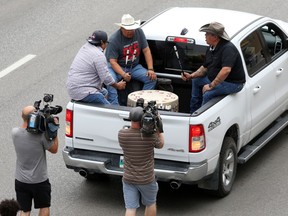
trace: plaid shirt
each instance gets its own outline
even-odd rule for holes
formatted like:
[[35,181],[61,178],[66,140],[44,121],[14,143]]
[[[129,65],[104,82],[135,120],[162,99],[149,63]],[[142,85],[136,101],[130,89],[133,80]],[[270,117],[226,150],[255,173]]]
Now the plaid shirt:
[[107,62],[106,58],[101,47],[97,46],[97,47],[87,42],[81,47],[73,61],[68,74],[68,78],[66,83],[66,87],[69,95],[72,99],[77,100],[81,100],[90,94],[92,94],[101,91],[103,83],[106,85],[110,85],[116,82],[115,81],[108,71]]

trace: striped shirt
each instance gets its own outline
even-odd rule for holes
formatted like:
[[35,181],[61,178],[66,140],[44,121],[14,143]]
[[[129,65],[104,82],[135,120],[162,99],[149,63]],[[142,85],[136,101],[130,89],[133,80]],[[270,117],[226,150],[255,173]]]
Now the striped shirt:
[[97,46],[97,47],[87,42],[81,47],[73,61],[68,74],[68,78],[66,83],[66,87],[69,95],[72,99],[77,100],[81,100],[90,94],[93,94],[100,91],[104,82],[105,85],[110,85],[116,82],[113,79],[108,70],[106,58],[101,47]]
[[138,184],[142,185],[151,183],[155,179],[154,168],[154,148],[161,148],[162,145],[158,135],[156,133],[152,135],[146,135],[140,132],[140,129],[128,128],[130,129],[121,129],[118,134],[118,138],[120,146],[123,150],[124,156],[124,171],[123,180],[127,183],[134,184]]

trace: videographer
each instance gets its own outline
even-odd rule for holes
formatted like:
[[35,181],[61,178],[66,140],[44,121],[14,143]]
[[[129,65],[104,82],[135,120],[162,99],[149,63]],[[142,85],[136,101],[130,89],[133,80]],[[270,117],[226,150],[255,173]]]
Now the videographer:
[[[29,116],[37,110],[32,106],[25,106],[22,111],[22,116],[23,122],[21,127],[16,127],[12,129],[12,137],[17,157],[15,177],[15,188],[17,199],[20,205],[21,216],[25,215],[29,216],[31,211],[32,201],[34,199],[34,209],[39,209],[39,216],[50,216],[51,194],[51,185],[48,178],[46,155],[46,150],[54,154],[58,152],[58,138],[56,133],[56,137],[50,140],[45,137],[45,133],[40,133],[34,134],[27,131],[26,129],[28,125]],[[54,117],[55,124],[59,125],[58,118]]]
[[161,119],[158,113],[157,131],[154,133],[145,133],[140,129],[142,128],[141,121],[144,114],[142,107],[138,106],[131,109],[129,116],[131,123],[131,127],[127,129],[121,129],[118,134],[118,140],[124,154],[124,173],[122,181],[123,183],[123,191],[126,211],[125,216],[132,216],[136,215],[136,211],[139,206],[139,201],[141,196],[142,204],[146,206],[145,213],[146,216],[156,215],[156,199],[158,191],[158,184],[155,178],[154,169],[154,148],[162,148],[164,144],[163,128]]

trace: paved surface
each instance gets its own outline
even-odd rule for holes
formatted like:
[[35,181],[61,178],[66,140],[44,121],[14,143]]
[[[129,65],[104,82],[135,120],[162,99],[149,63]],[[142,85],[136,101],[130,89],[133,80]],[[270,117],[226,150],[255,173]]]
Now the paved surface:
[[[112,23],[119,22],[123,13],[129,13],[137,19],[145,20],[166,8],[174,6],[185,6],[208,7],[235,9],[269,16],[285,20],[288,7],[285,1],[249,1],[245,0],[239,1],[232,0],[228,2],[223,0],[207,1],[186,0],[178,1],[171,0],[159,1],[146,0],[142,1],[130,1],[126,0],[114,1],[95,0],[91,1],[75,0],[50,1],[38,0],[20,0],[16,1],[0,0],[0,33],[1,37],[0,48],[0,72],[6,68],[29,54],[37,55],[35,58],[0,79],[0,150],[0,200],[15,197],[14,185],[15,154],[11,139],[11,127],[21,125],[20,114],[22,107],[42,98],[44,93],[51,93],[55,95],[53,105],[60,105],[64,107],[69,99],[65,89],[65,83],[68,69],[76,53],[87,37],[96,29],[104,29],[110,34],[118,28]],[[158,215],[200,215],[211,216],[274,215],[287,215],[287,210],[288,191],[287,186],[288,164],[287,156],[288,152],[287,142],[288,130],[286,129],[274,139],[256,156],[243,166],[239,166],[236,180],[232,193],[224,199],[217,199],[192,186],[184,186],[177,190],[171,190],[167,184],[160,183],[160,189],[158,199]],[[100,178],[93,181],[87,181],[78,174],[65,168],[61,153],[64,143],[64,111],[60,115],[61,126],[60,133],[60,146],[58,155],[48,155],[49,174],[53,189],[51,215],[78,215],[86,216],[95,215],[105,216],[114,215],[124,215],[124,208],[120,178]],[[143,207],[138,214],[143,215]],[[32,215],[38,215],[35,210]]]

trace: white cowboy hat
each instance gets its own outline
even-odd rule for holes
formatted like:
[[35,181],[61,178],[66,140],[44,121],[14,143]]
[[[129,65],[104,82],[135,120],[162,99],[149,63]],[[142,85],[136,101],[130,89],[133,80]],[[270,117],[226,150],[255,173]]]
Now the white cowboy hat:
[[121,23],[114,23],[117,25],[124,28],[124,29],[128,30],[132,30],[136,29],[140,27],[140,20],[135,21],[133,17],[129,14],[125,14],[122,16]]

